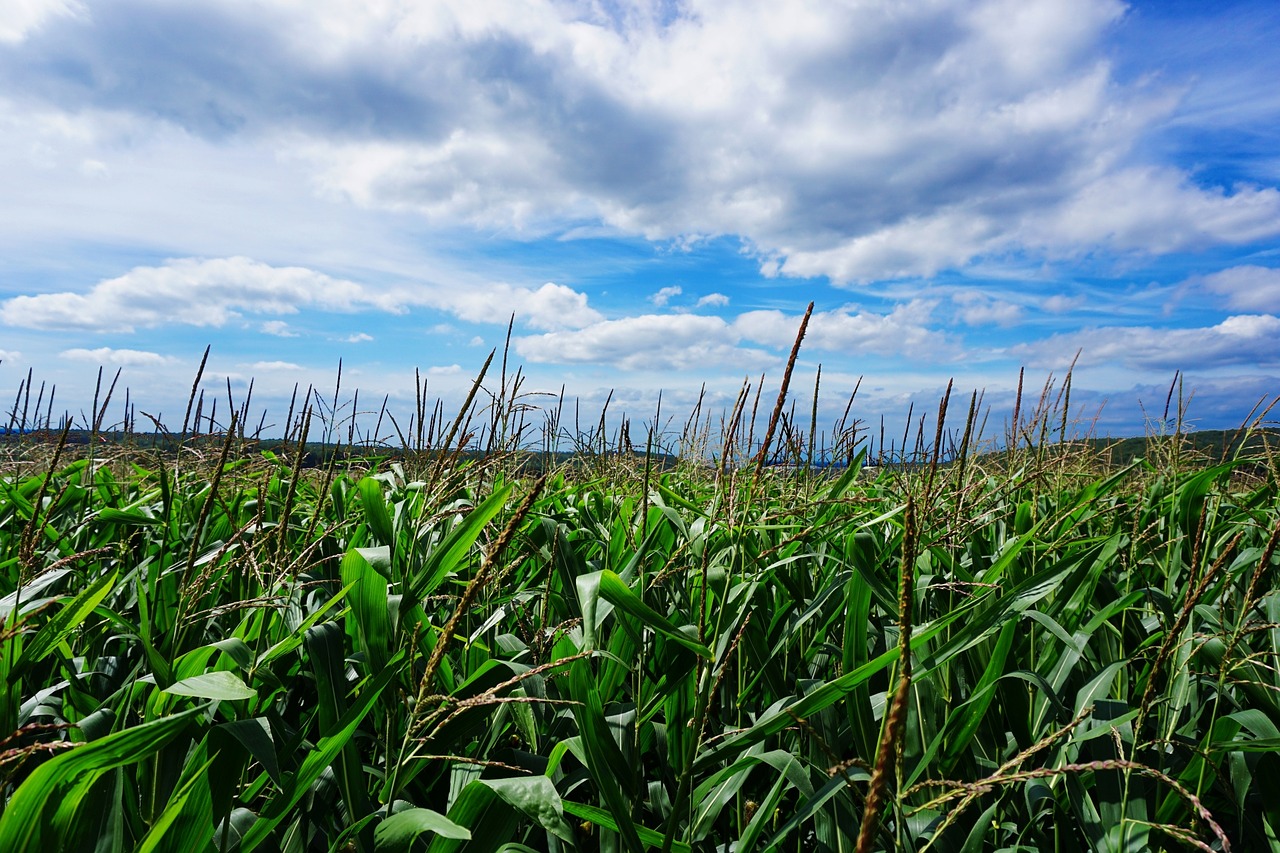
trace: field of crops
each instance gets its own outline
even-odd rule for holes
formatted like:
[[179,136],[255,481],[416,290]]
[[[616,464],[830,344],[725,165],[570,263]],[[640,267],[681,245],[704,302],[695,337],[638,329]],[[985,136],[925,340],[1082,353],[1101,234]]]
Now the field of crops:
[[306,468],[282,453],[253,453],[234,428],[179,453],[25,446],[9,453],[0,487],[0,851],[657,850],[1280,850],[1280,505],[1275,458],[1188,460],[1175,435],[1121,469],[1089,453],[1034,440],[983,453],[926,454],[923,464],[867,475],[855,450],[846,469],[766,468],[763,456],[659,466],[645,451],[596,454],[539,473],[508,452],[470,459],[427,453]]

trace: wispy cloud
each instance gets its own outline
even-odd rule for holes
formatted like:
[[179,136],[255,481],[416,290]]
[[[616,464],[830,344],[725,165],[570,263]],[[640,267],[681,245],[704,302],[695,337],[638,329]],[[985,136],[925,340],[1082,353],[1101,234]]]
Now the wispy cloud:
[[1177,369],[1194,372],[1227,366],[1253,366],[1272,369],[1280,367],[1280,352],[1274,344],[1280,337],[1280,318],[1269,314],[1232,316],[1213,326],[1193,328],[1162,328],[1143,326],[1096,327],[1073,332],[1055,334],[1046,339],[1013,347],[1011,353],[1031,366],[1058,369],[1068,366],[1077,351],[1081,351],[1080,366],[1114,363],[1133,368]]
[[951,300],[960,319],[964,324],[972,326],[987,326],[992,325],[1004,327],[1016,323],[1022,316],[1023,310],[1020,305],[994,298],[980,291],[958,291],[952,295]]
[[1224,297],[1227,306],[1235,310],[1280,313],[1280,269],[1248,265],[1229,268],[1203,277],[1201,283],[1208,292]]
[[0,44],[20,42],[49,19],[59,16],[68,17],[80,17],[86,14],[84,6],[75,0],[13,0],[5,5],[4,12],[0,19]]
[[266,372],[287,371],[297,371],[303,369],[301,365],[291,362],[279,360],[273,361],[258,361],[249,366],[252,371]]

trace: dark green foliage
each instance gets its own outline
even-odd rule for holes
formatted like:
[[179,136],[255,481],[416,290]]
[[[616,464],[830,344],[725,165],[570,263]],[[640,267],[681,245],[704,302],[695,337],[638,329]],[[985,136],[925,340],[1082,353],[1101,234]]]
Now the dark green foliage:
[[[1122,850],[1207,848],[1280,849],[1280,591],[1280,493],[1266,455],[1209,466],[1140,463],[1110,472],[1026,448],[937,468],[859,479],[856,465],[843,474],[717,472],[699,466],[597,466],[582,476],[554,475],[539,492],[518,467],[427,457],[417,474],[389,460],[372,470],[294,467],[275,454],[186,468],[169,456],[109,464],[86,459],[0,479],[0,850],[444,850],[853,850],[891,693],[908,690],[873,847],[915,850]],[[903,627],[910,629],[910,678],[901,678]]]

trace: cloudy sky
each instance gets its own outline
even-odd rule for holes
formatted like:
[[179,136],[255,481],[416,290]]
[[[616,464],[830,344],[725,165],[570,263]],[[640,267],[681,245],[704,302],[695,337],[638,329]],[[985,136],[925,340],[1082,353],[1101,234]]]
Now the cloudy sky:
[[860,375],[857,416],[901,415],[912,400],[936,402],[948,379],[1005,406],[1023,366],[1036,389],[1079,354],[1074,393],[1085,418],[1105,399],[1102,432],[1139,433],[1181,370],[1199,427],[1236,426],[1260,398],[1280,391],[1280,6],[1273,2],[1054,0],[346,0],[0,0],[0,392],[12,396],[28,374],[58,388],[57,409],[88,410],[99,365],[122,370],[134,404],[175,426],[205,345],[211,345],[207,384],[278,405],[297,383],[332,388],[340,358],[345,386],[395,406],[412,400],[415,367],[435,395],[456,396],[514,320],[510,357],[527,371],[526,391],[565,392],[589,410],[607,397],[641,421],[661,392],[669,412],[690,404],[705,383],[711,402],[728,406],[745,376],[778,378],[806,303],[817,304],[795,379],[803,402],[822,364],[822,412],[838,414]]

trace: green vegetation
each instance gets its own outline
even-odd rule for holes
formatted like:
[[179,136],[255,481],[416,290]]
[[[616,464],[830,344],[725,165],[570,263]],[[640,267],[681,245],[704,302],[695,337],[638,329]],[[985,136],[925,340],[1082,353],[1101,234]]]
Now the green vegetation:
[[[1271,445],[1208,465],[1172,435],[1126,466],[1103,466],[1097,448],[1015,440],[1047,431],[1018,425],[1006,450],[978,454],[973,407],[955,458],[861,477],[859,455],[841,472],[771,471],[763,463],[775,438],[805,445],[781,411],[786,386],[760,440],[747,391],[725,423],[719,463],[660,466],[645,452],[580,455],[547,473],[532,472],[511,452],[413,454],[362,466],[353,458],[304,467],[305,429],[292,437],[297,451],[244,453],[234,422],[215,446],[168,452],[35,447],[11,454],[0,487],[0,846],[4,851],[653,850],[1280,850],[1280,493]],[[436,446],[458,447],[453,429]],[[931,447],[944,445],[941,417]]]

